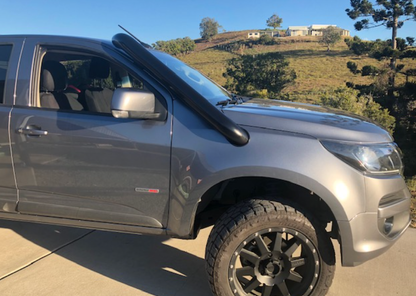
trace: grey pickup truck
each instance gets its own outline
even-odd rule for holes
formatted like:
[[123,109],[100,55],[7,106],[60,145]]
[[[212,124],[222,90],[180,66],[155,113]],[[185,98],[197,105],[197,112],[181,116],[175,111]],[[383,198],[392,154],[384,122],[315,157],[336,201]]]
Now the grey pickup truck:
[[201,228],[213,226],[206,248],[206,267],[213,294],[218,296],[245,295],[277,296],[326,295],[336,270],[333,242],[339,247],[343,266],[355,266],[386,252],[399,238],[410,224],[410,195],[401,174],[403,168],[400,151],[387,131],[366,119],[313,105],[239,97],[228,92],[192,68],[165,53],[158,52],[128,34],[116,34],[111,41],[59,36],[0,36],[0,219],[53,224],[121,232],[161,235],[193,240]]

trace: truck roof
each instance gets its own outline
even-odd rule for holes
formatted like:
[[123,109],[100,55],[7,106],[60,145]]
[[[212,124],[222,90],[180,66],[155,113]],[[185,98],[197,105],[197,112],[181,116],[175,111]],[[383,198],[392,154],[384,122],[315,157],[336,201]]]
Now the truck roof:
[[17,38],[20,39],[38,39],[44,41],[55,41],[53,42],[60,41],[70,41],[68,40],[75,41],[84,42],[86,41],[91,42],[103,44],[102,43],[110,44],[108,45],[112,44],[111,40],[100,39],[96,38],[84,37],[71,36],[59,35],[35,34],[13,34],[11,35],[0,35],[0,40],[8,40]]

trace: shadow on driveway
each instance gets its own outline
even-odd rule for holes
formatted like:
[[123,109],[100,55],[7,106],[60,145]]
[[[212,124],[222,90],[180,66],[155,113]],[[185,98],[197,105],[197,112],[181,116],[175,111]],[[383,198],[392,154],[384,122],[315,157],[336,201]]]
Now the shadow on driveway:
[[[134,295],[199,295],[211,295],[205,273],[205,262],[202,258],[204,254],[206,238],[209,230],[205,230],[197,240],[191,241],[172,240],[166,237],[146,236],[96,231],[81,230],[63,227],[15,222],[0,221],[0,228],[8,228],[32,243],[50,251],[57,248],[55,241],[75,230],[79,231],[78,238],[70,237],[71,243],[48,256],[0,281],[0,290],[8,295],[14,294],[13,286],[17,286],[20,293],[27,285],[31,295],[43,295],[47,293],[58,295],[81,295],[92,295],[101,290],[106,291],[108,295],[121,295],[120,291],[124,289],[123,285],[114,284],[113,280],[137,289]],[[19,252],[10,258],[2,260],[14,260],[19,257]],[[91,282],[90,288],[95,290],[88,291],[88,282]],[[108,279],[103,281],[102,275]],[[97,273],[101,276],[97,279]],[[102,285],[107,286],[104,290]],[[55,236],[55,240],[50,239]]]

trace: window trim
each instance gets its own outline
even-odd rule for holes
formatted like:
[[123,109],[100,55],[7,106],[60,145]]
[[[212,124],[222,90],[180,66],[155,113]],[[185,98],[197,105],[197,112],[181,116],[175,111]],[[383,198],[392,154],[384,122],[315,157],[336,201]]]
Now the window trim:
[[10,46],[10,50],[8,58],[7,63],[4,79],[4,84],[2,93],[0,93],[0,104],[1,106],[5,106],[6,105],[5,103],[6,91],[8,79],[8,77],[10,69],[11,60],[14,48],[15,45],[12,43],[0,43],[0,47],[6,46]]
[[[113,117],[111,113],[96,112],[87,110],[69,110],[48,108],[40,106],[40,85],[41,69],[45,56],[49,53],[53,52],[71,55],[76,55],[98,57],[108,61],[111,64],[123,69],[135,79],[141,81],[146,88],[155,94],[155,98],[163,108],[165,114],[158,119],[152,119],[152,121],[168,121],[168,105],[167,100],[163,94],[143,77],[133,68],[123,63],[113,56],[111,55],[104,55],[103,52],[99,52],[88,48],[80,48],[76,46],[73,47],[65,45],[46,45],[38,44],[34,58],[32,76],[29,83],[36,87],[31,87],[31,91],[29,100],[30,102],[30,107],[35,108],[39,108],[43,110],[52,110],[56,112],[67,112],[81,114],[96,115],[109,117],[108,116]],[[114,54],[118,54],[123,57],[118,51],[113,50]]]

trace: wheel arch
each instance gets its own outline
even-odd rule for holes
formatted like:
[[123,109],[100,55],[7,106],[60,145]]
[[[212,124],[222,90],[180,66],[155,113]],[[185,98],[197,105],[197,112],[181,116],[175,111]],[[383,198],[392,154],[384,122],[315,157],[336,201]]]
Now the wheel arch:
[[[327,220],[334,221],[347,219],[347,214],[341,204],[341,203],[331,191],[311,177],[305,176],[293,171],[287,171],[277,172],[275,168],[270,168],[271,173],[265,174],[269,169],[262,168],[262,173],[256,173],[248,168],[241,168],[237,169],[233,169],[234,175],[228,171],[210,176],[209,180],[205,180],[202,187],[191,192],[185,205],[180,206],[182,213],[178,213],[176,208],[174,215],[177,219],[173,218],[171,213],[169,220],[168,233],[173,236],[184,238],[195,238],[200,227],[205,227],[214,224],[219,215],[229,207],[240,201],[251,198],[268,196],[270,198],[283,197],[301,205],[305,209],[311,211],[312,209],[307,207],[320,208],[320,213],[326,213],[321,217],[322,221]],[[240,190],[242,185],[244,190]]]
[[297,206],[297,210],[304,210],[315,214],[316,218],[324,223],[337,222],[334,214],[329,205],[317,194],[309,189],[285,180],[266,177],[240,177],[222,181],[222,182],[213,186],[202,196],[195,213],[196,228],[199,222],[201,227],[205,227],[213,225],[222,213],[232,206],[239,202],[253,198],[259,198],[279,201],[284,200],[288,200]]

